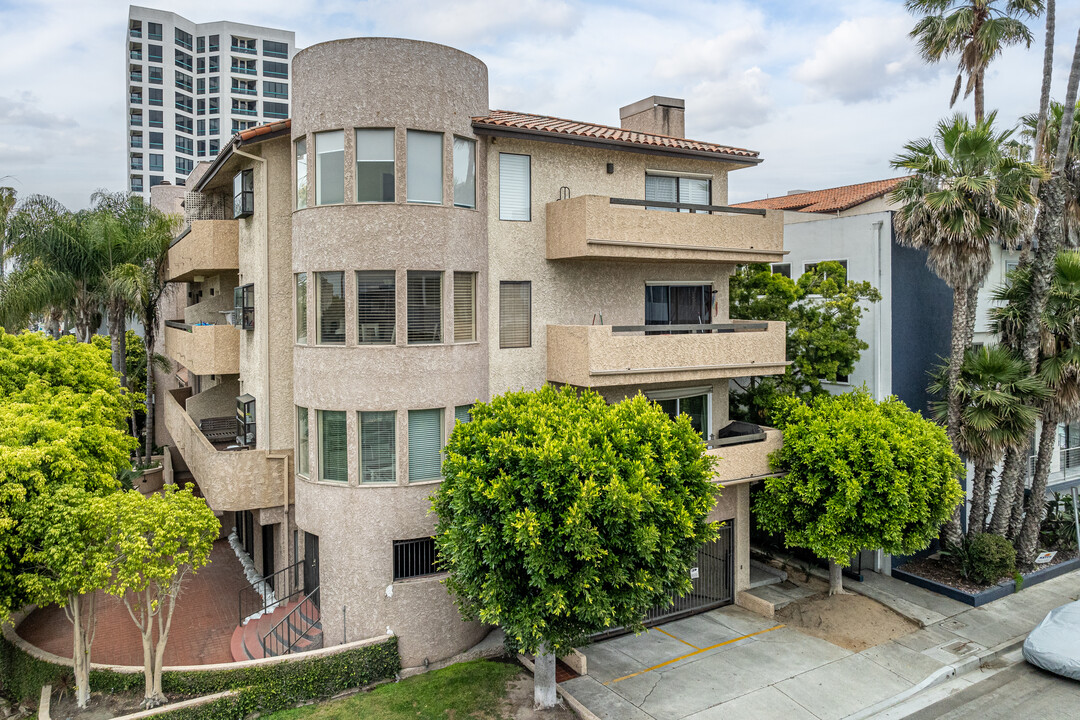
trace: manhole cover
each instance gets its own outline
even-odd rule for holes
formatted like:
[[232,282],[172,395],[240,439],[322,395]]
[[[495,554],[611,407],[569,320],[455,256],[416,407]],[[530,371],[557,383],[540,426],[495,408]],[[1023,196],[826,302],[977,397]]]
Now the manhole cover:
[[941,649],[959,657],[967,655],[977,651],[980,646],[968,641],[960,640],[944,645]]

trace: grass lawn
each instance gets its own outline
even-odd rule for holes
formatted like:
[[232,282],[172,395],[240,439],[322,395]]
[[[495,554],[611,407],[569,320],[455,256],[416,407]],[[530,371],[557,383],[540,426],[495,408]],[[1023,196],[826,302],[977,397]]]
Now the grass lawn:
[[506,694],[508,681],[522,672],[522,668],[514,663],[477,660],[450,666],[446,668],[416,676],[400,682],[381,685],[371,691],[340,700],[283,711],[269,716],[269,720],[353,720],[359,718],[366,720],[397,720],[407,718],[411,720],[443,720],[447,718],[483,718],[493,720],[499,719],[500,705]]

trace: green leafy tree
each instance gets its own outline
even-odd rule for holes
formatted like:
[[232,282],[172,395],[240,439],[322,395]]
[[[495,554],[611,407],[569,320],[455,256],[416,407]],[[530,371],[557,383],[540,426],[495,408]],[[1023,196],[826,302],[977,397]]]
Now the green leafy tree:
[[170,485],[163,492],[144,496],[136,490],[117,492],[108,496],[103,520],[109,531],[105,544],[113,559],[113,574],[107,586],[107,592],[120,597],[141,634],[144,660],[144,708],[156,707],[167,701],[162,689],[162,665],[176,603],[187,577],[208,563],[213,543],[220,529],[219,522],[204,500],[193,495],[190,488],[179,490]]
[[658,406],[640,395],[611,406],[593,391],[546,386],[533,392],[511,392],[471,407],[472,422],[457,424],[446,446],[442,483],[433,499],[440,564],[463,617],[502,627],[511,647],[536,656],[535,700],[541,708],[555,703],[554,660],[599,631],[620,626],[638,631],[649,608],[692,589],[688,570],[702,544],[715,538],[716,526],[706,520],[715,503],[716,487],[711,482],[712,460],[686,415],[672,421]]
[[101,521],[103,500],[76,486],[59,486],[55,490],[37,496],[28,505],[20,526],[26,549],[17,579],[20,587],[30,601],[40,606],[56,604],[64,608],[66,616],[73,626],[73,658],[77,706],[87,708],[90,695],[89,677],[91,650],[96,628],[96,591],[104,587],[110,576],[111,557],[105,552],[105,528]]
[[786,546],[807,548],[830,562],[830,594],[843,592],[841,569],[860,550],[881,548],[892,554],[910,554],[926,547],[937,535],[941,524],[950,517],[964,494],[957,479],[963,471],[962,462],[952,449],[942,427],[911,411],[895,397],[876,403],[865,390],[839,395],[821,395],[807,402],[795,397],[780,398],[774,411],[777,426],[784,431],[784,445],[770,458],[774,468],[784,474],[766,480],[754,503],[754,513],[762,530],[783,535]]
[[861,352],[869,346],[856,335],[866,304],[880,300],[880,293],[867,282],[848,282],[844,267],[835,261],[821,262],[796,281],[771,272],[770,265],[760,264],[740,267],[730,280],[730,313],[733,318],[786,322],[787,336],[787,356],[791,364],[782,376],[753,377],[741,384],[733,383],[731,398],[731,415],[760,423],[769,423],[769,410],[780,396],[814,397],[826,392],[822,384],[852,373]]

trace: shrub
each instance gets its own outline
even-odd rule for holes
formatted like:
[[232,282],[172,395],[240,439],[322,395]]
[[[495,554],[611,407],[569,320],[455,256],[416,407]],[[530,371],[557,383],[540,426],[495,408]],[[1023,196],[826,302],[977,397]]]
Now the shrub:
[[977,583],[987,585],[995,583],[1004,577],[1011,576],[1016,572],[1016,553],[1012,544],[1002,536],[986,533],[979,533],[966,538],[958,548],[953,549],[950,553],[958,562],[962,576]]

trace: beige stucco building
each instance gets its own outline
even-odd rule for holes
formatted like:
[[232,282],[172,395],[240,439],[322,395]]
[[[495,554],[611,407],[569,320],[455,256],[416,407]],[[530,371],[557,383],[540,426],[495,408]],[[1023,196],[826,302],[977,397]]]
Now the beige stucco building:
[[654,97],[623,108],[623,129],[488,109],[487,66],[464,52],[425,42],[377,38],[334,41],[303,49],[293,60],[293,118],[239,133],[213,163],[198,166],[186,185],[184,230],[170,250],[168,274],[177,288],[163,306],[165,353],[175,362],[158,400],[162,433],[180,477],[187,472],[266,575],[303,563],[302,571],[281,574],[282,593],[300,584],[318,602],[325,645],[394,632],[406,667],[447,659],[477,643],[488,628],[462,621],[433,564],[431,496],[440,481],[440,451],[456,422],[468,422],[468,406],[509,389],[534,388],[548,382],[594,388],[613,401],[643,391],[672,413],[689,413],[718,460],[717,481],[726,487],[713,516],[728,523],[690,609],[735,601],[748,584],[749,483],[769,474],[767,455],[780,441],[776,430],[728,427],[727,382],[732,377],[783,372],[786,357],[783,324],[729,321],[727,280],[737,262],[783,260],[782,213],[726,209],[728,173],[761,162],[756,152],[664,135],[683,132],[683,101]]

